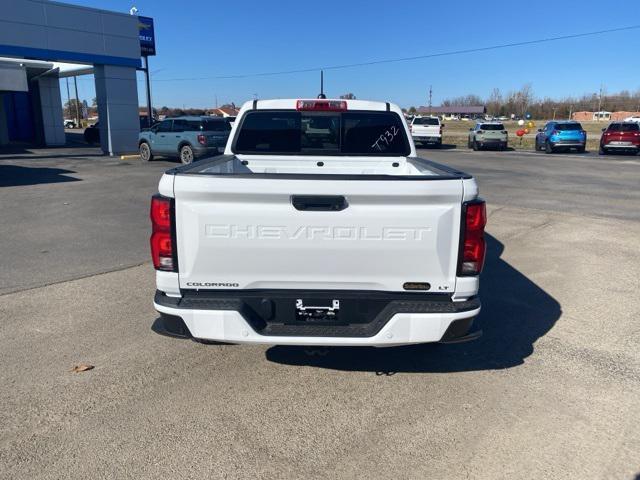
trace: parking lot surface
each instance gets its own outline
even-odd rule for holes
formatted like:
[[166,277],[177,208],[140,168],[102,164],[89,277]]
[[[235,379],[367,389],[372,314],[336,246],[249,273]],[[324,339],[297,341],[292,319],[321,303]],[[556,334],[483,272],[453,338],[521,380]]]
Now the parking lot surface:
[[[0,157],[0,243],[3,247],[0,297],[0,479],[71,478],[479,478],[637,479],[640,474],[640,395],[639,313],[640,163],[637,158],[454,150],[420,150],[421,155],[474,173],[489,207],[489,252],[480,290],[484,308],[478,322],[485,334],[479,341],[457,345],[430,345],[384,349],[306,349],[262,346],[205,345],[163,337],[152,331],[154,276],[148,257],[148,198],[155,191],[160,172],[175,163],[123,161],[81,152]],[[96,366],[83,374],[69,371],[81,361]]]

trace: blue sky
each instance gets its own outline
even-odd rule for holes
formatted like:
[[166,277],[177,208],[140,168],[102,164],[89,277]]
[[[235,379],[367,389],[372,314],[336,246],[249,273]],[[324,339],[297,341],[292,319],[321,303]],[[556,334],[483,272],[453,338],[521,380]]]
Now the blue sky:
[[[640,24],[640,2],[619,0],[614,7],[606,7],[601,0],[540,2],[406,0],[402,1],[288,1],[228,0],[224,1],[108,0],[71,0],[76,4],[125,12],[134,4],[142,15],[155,17],[158,56],[151,58],[154,106],[212,107],[217,96],[219,104],[232,101],[239,104],[257,94],[259,98],[316,96],[319,89],[319,74],[307,73],[265,77],[179,81],[173,79],[298,69],[411,56],[501,44]],[[426,104],[429,86],[433,85],[433,103],[438,104],[444,98],[473,93],[485,98],[495,86],[506,92],[530,82],[537,97],[558,97],[596,92],[602,82],[608,92],[640,89],[640,67],[637,48],[640,29],[591,37],[446,57],[328,71],[325,75],[325,88],[329,97],[351,92],[361,99],[388,100],[404,106]],[[84,79],[79,84],[81,99],[93,97],[92,80]],[[144,103],[144,92],[140,83],[140,104]]]

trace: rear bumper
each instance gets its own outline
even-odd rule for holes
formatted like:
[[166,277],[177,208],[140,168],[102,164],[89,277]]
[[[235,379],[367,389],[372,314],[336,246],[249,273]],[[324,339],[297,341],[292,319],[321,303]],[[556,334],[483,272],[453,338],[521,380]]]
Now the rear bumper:
[[433,143],[438,143],[442,141],[442,136],[439,134],[435,134],[433,135],[412,135],[413,140],[418,142]]
[[200,146],[202,145],[195,146],[195,144],[192,148],[195,156],[198,157],[217,155],[224,151],[224,146]]
[[[480,313],[480,303],[477,297],[464,302],[453,302],[447,295],[397,294],[374,292],[325,292],[265,291],[239,292],[235,291],[226,293],[210,292],[187,295],[181,298],[168,297],[160,292],[155,293],[154,306],[165,318],[169,324],[177,325],[175,336],[233,343],[248,343],[292,345],[339,346],[387,346],[434,342],[453,342],[478,338],[475,334],[468,335],[474,318]],[[308,299],[337,297],[345,305],[342,323],[319,324],[297,321],[292,313],[296,296]],[[349,320],[356,320],[351,323],[344,318],[348,314]]]
[[563,147],[578,148],[585,147],[586,145],[586,141],[584,140],[559,140],[557,141],[550,141],[550,144],[553,148],[558,147]]
[[618,144],[604,143],[601,147],[608,149],[632,150],[639,150],[640,148],[640,144],[636,144],[622,145]]
[[482,147],[506,147],[508,143],[508,140],[490,139],[477,139],[476,142]]

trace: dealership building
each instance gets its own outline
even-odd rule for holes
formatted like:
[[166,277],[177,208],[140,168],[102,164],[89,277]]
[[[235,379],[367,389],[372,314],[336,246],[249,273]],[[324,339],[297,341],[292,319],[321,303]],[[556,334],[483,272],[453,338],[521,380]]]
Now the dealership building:
[[140,21],[138,16],[44,0],[0,0],[0,9],[3,13],[0,19],[0,146],[16,142],[26,142],[44,146],[65,145],[65,137],[60,82],[61,76],[78,74],[60,67],[64,64],[75,64],[86,73],[94,73],[100,134],[101,149],[111,155],[137,151],[137,136],[139,131],[138,100],[136,70],[141,68]]

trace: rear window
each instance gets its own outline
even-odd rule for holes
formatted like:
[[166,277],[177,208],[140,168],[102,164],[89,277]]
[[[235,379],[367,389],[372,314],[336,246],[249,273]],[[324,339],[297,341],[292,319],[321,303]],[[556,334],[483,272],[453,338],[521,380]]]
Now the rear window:
[[555,130],[562,131],[567,131],[582,130],[582,127],[580,123],[560,123],[555,125]]
[[229,131],[231,128],[228,122],[221,120],[204,120],[202,121],[187,121],[189,131]]
[[608,131],[629,132],[636,131],[640,131],[640,125],[636,123],[615,123],[610,125],[609,124]]
[[504,130],[504,125],[500,124],[481,124],[480,127],[481,130]]
[[265,153],[332,155],[380,155],[407,156],[410,151],[402,120],[397,114],[390,112],[308,112],[286,111],[249,111],[242,121],[236,139],[234,149],[235,153]]
[[415,118],[413,122],[414,125],[428,125],[437,126],[440,124],[439,119],[435,118],[423,117],[419,117],[421,118]]

